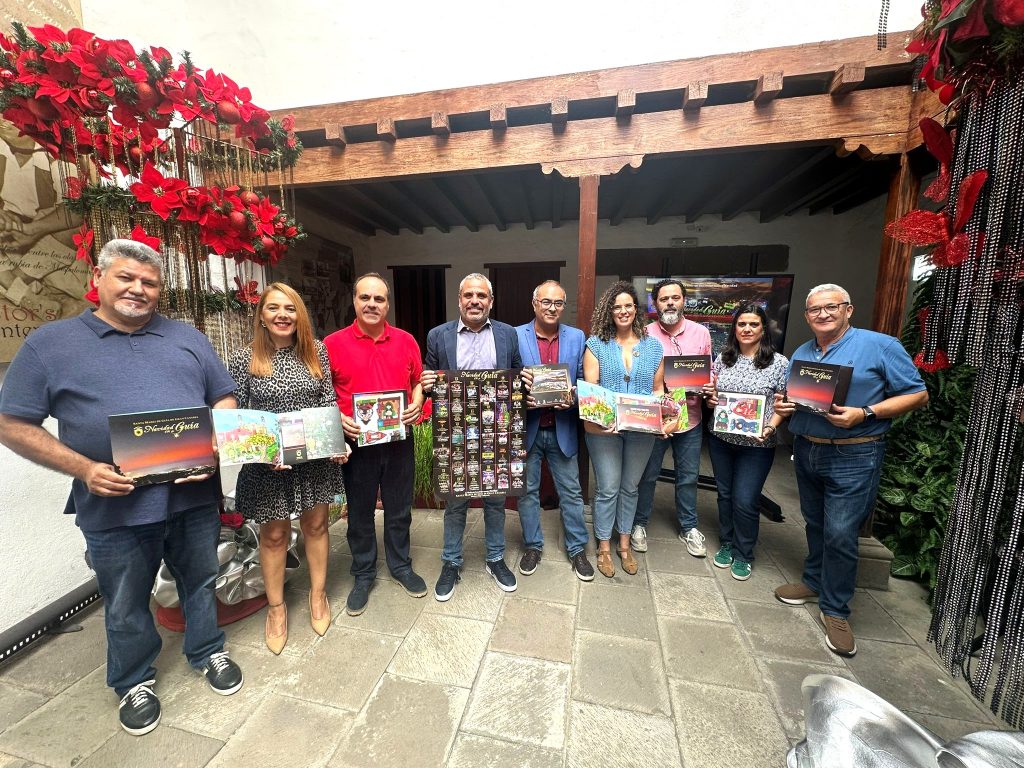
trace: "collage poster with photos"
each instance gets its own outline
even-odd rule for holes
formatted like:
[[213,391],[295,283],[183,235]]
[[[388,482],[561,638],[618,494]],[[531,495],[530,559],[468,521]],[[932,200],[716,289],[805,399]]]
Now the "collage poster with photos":
[[435,495],[442,498],[480,498],[490,496],[522,496],[525,492],[525,461],[527,452],[525,441],[525,414],[526,394],[517,371],[497,370],[438,371],[432,395],[433,469]]

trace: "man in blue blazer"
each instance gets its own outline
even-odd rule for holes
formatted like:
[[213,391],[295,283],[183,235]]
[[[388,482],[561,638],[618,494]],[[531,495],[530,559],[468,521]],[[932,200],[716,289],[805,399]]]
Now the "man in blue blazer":
[[[589,536],[584,522],[583,503],[577,462],[579,417],[576,405],[529,409],[527,416],[527,489],[518,506],[526,549],[518,566],[523,575],[531,575],[540,563],[544,542],[540,519],[539,495],[542,459],[546,458],[559,495],[566,549],[576,576],[583,581],[593,581],[594,571],[584,552]],[[556,280],[548,280],[534,290],[532,303],[536,319],[516,328],[521,356],[525,366],[561,363],[568,365],[572,386],[581,377],[585,337],[580,329],[559,323],[565,304],[565,291]]]
[[[491,282],[483,274],[473,273],[464,277],[459,286],[460,319],[435,327],[428,333],[426,357],[421,382],[425,392],[432,392],[437,370],[477,370],[522,368],[522,364],[515,330],[512,326],[488,318],[494,298]],[[443,567],[435,588],[435,597],[439,602],[450,599],[460,578],[460,570],[463,564],[463,540],[469,499],[450,499],[446,504],[444,519]],[[504,535],[505,496],[491,496],[483,499],[486,555],[485,568],[501,589],[507,592],[515,591],[518,582],[504,561],[505,539]]]

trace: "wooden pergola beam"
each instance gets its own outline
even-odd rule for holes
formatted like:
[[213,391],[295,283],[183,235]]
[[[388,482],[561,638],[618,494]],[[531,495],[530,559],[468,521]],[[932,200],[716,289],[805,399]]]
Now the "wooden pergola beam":
[[511,186],[517,190],[520,198],[523,211],[524,223],[527,230],[533,230],[535,227],[535,218],[531,207],[529,190],[521,173],[514,173],[515,179]]
[[675,111],[634,114],[628,124],[620,124],[612,117],[573,121],[573,131],[552,135],[549,125],[529,125],[509,128],[499,140],[489,130],[453,133],[441,147],[434,136],[406,138],[393,147],[376,142],[350,143],[342,154],[330,147],[306,148],[292,174],[296,186],[455,173],[493,168],[505,168],[598,157],[719,151],[761,147],[780,147],[820,144],[853,135],[906,135],[908,110],[912,94],[909,86],[854,91],[841,101],[822,95],[778,99],[770,111],[760,109],[749,102],[706,107],[698,120],[685,121]]
[[386,185],[396,194],[414,209],[419,212],[437,229],[446,234],[450,233],[450,226],[446,223],[444,219],[429,203],[425,202],[408,189],[400,182],[393,182]]
[[[879,261],[874,301],[872,326],[875,331],[898,337],[901,331],[912,259],[913,245],[899,242],[885,234],[883,229],[881,256]],[[916,207],[920,189],[921,179],[915,171],[906,153],[899,156],[899,163],[891,177],[885,213],[885,224],[898,220]]]
[[433,185],[455,210],[463,220],[466,227],[472,232],[479,232],[479,224],[474,217],[466,208],[455,192],[451,188],[447,180],[439,178],[435,178],[430,180]]
[[499,210],[492,191],[489,185],[485,179],[476,175],[470,175],[466,177],[471,185],[477,193],[479,199],[483,204],[494,221],[496,228],[500,231],[505,231],[509,228],[506,220]]
[[618,226],[624,218],[628,205],[631,201],[634,181],[631,179],[622,183],[623,189],[609,219],[610,226]]
[[557,229],[561,226],[562,216],[563,192],[563,183],[561,177],[554,173],[550,175],[552,188],[551,221],[552,229]]
[[491,129],[495,131],[504,131],[508,126],[508,122],[506,105],[502,103],[498,103],[490,106],[489,111],[489,121]]
[[629,119],[635,109],[636,101],[636,94],[635,90],[630,88],[619,91],[616,95],[616,106],[615,113],[617,118],[622,119]]
[[381,229],[396,237],[403,223],[389,210],[379,205],[374,202],[353,185],[346,185],[340,189],[342,200],[339,205],[350,208],[357,215],[373,224],[377,229]]
[[387,118],[378,118],[376,122],[376,133],[378,140],[384,141],[390,143],[397,141],[397,132],[394,119],[389,117]]
[[736,202],[731,208],[722,212],[723,221],[731,220],[742,211],[759,203],[787,184],[805,173],[835,153],[833,147],[827,147],[818,151],[798,165],[790,168],[784,173],[779,176],[768,186],[753,189],[753,194]]
[[[864,61],[868,70],[908,63],[912,57],[903,50],[913,32],[891,32],[888,48],[875,52],[876,35],[745,52],[741,55],[726,54],[658,63],[629,66],[508,82],[330,104],[275,110],[272,114],[279,119],[289,113],[294,115],[296,131],[320,131],[329,123],[347,126],[374,126],[382,114],[397,120],[428,119],[436,110],[448,116],[486,111],[491,103],[504,103],[508,109],[543,106],[546,101],[537,94],[559,94],[571,101],[594,99],[615,99],[620,91],[631,89],[644,94],[678,90],[681,84],[704,81],[712,85],[755,81],[765,71],[784,71],[788,77],[824,77],[833,74],[838,62]],[[864,51],[871,51],[871,56],[865,59]]]
[[376,233],[376,228],[372,223],[353,214],[336,200],[328,201],[320,189],[315,188],[304,191],[303,197],[297,202],[301,207],[314,213],[329,221],[335,221],[352,230],[363,235],[373,237]]
[[438,136],[446,137],[450,135],[450,127],[449,118],[446,113],[436,111],[431,114],[431,128],[433,133]]
[[324,127],[326,140],[329,145],[343,148],[347,143],[344,126],[329,123]]
[[551,111],[551,124],[557,128],[564,127],[568,119],[568,104],[569,100],[567,96],[560,95],[553,98],[550,105]]
[[829,94],[834,97],[840,97],[852,91],[862,84],[865,78],[866,70],[864,61],[843,64],[834,73],[828,89]]
[[752,99],[755,104],[759,106],[764,106],[774,100],[782,92],[784,81],[783,72],[767,72],[759,76],[755,85]]
[[647,225],[654,225],[661,219],[676,199],[679,193],[680,185],[675,179],[669,179],[664,185],[653,208],[651,213],[647,216],[646,221]]
[[768,223],[782,215],[787,215],[791,214],[824,195],[844,185],[862,172],[862,166],[858,163],[853,167],[849,168],[840,175],[831,177],[828,181],[794,200],[787,200],[767,208],[762,209],[760,217],[760,223]]
[[683,110],[688,111],[692,111],[699,110],[704,104],[708,96],[708,81],[693,81],[683,88],[682,105]]
[[352,186],[347,189],[369,204],[382,215],[391,216],[404,227],[417,234],[423,234],[423,227],[414,215],[406,207],[383,198],[373,184],[364,187]]

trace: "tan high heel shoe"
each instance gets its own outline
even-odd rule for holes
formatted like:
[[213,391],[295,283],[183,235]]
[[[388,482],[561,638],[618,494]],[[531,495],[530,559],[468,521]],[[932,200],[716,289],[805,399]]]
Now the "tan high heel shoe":
[[323,637],[330,626],[332,622],[329,601],[325,595],[324,601],[327,605],[327,614],[326,618],[316,619],[313,615],[312,594],[310,591],[309,596],[309,602],[311,626],[318,635]]
[[638,563],[632,555],[630,548],[628,546],[625,548],[617,550],[621,560],[623,570],[630,575],[635,575],[638,571]]
[[[265,643],[269,650],[276,655],[280,655],[286,645],[288,636],[287,615],[287,606],[283,601],[275,605],[268,604],[268,608],[265,627]],[[284,605],[285,617],[285,626],[283,634],[277,635],[271,635],[270,608],[276,608]]]

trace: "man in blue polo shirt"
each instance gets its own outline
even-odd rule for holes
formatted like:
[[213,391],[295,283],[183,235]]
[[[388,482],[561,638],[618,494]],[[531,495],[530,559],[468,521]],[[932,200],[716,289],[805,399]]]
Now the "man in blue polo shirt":
[[775,597],[790,606],[818,601],[828,647],[838,655],[853,656],[857,647],[848,619],[856,581],[859,530],[874,506],[885,449],[885,435],[895,417],[928,404],[928,392],[909,355],[897,338],[849,325],[854,310],[849,293],[838,285],[824,284],[811,289],[805,302],[805,317],[816,338],[797,348],[791,361],[821,362],[854,368],[845,406],[834,406],[827,416],[796,410],[793,404],[776,395],[775,412],[790,419],[790,431],[795,435],[794,460],[808,549],[801,582],[777,587]]
[[[93,272],[100,307],[39,328],[28,337],[10,365],[0,392],[0,442],[25,458],[74,478],[65,512],[74,514],[86,540],[88,557],[104,599],[107,642],[107,683],[120,698],[119,717],[123,729],[136,736],[154,730],[161,717],[160,703],[153,691],[156,671],[153,665],[162,645],[148,603],[160,560],[165,560],[176,579],[186,626],[182,648],[190,664],[204,674],[213,691],[227,696],[242,687],[243,673],[224,651],[224,633],[218,628],[214,590],[218,566],[216,550],[220,527],[217,482],[207,474],[164,484],[136,487],[113,467],[108,422],[110,414],[202,406],[233,407],[235,384],[206,337],[196,329],[155,314],[161,285],[161,258],[155,250],[132,240],[112,240],[103,247]],[[57,439],[40,425],[50,415],[58,421]]]

